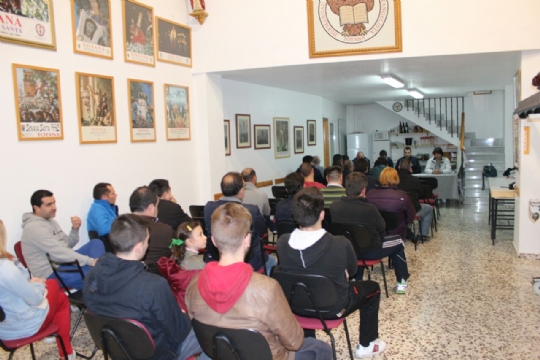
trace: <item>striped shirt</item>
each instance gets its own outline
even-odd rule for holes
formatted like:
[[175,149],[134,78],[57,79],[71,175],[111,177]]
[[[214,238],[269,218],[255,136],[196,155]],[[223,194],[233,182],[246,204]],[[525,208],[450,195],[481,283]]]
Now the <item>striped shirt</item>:
[[335,185],[329,185],[328,187],[321,189],[320,190],[323,196],[324,200],[324,208],[329,208],[330,204],[344,196],[346,196],[346,193],[345,188]]

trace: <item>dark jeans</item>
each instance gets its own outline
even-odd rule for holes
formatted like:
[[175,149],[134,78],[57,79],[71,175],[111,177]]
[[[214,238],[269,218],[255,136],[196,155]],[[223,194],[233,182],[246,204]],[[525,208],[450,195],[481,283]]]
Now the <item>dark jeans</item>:
[[[366,253],[362,253],[362,257],[366,260],[373,260],[382,259],[389,256],[394,267],[397,283],[408,279],[410,275],[408,271],[403,241],[401,239],[398,235],[389,235],[382,238],[381,248]],[[355,277],[356,280],[361,281],[363,277],[363,268],[359,267],[358,271]]]
[[310,337],[305,338],[302,346],[298,351],[297,349],[295,356],[295,360],[323,360],[332,359],[333,356],[332,349],[328,344],[320,340]]

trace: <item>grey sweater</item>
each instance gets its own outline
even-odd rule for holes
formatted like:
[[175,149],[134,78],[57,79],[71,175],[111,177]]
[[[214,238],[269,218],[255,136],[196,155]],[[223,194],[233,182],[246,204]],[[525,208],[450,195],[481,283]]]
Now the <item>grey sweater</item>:
[[23,231],[21,240],[23,256],[33,276],[41,278],[48,278],[53,272],[51,267],[46,257],[46,253],[50,253],[51,259],[64,262],[78,260],[82,266],[87,265],[92,265],[93,259],[87,256],[78,253],[72,249],[79,241],[79,229],[72,229],[68,237],[63,231],[55,219],[47,219],[37,216],[32,213],[25,213],[22,218],[23,222]]

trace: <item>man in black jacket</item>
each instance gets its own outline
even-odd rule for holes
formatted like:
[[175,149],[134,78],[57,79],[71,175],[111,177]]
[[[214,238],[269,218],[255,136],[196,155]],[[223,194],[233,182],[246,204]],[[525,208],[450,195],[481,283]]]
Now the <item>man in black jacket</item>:
[[184,222],[188,222],[192,221],[191,217],[185,213],[181,206],[176,201],[172,193],[168,180],[164,179],[154,179],[148,186],[156,193],[160,200],[158,206],[158,221],[168,225],[176,232],[180,224]]
[[364,158],[362,159],[358,159],[356,162],[355,168],[355,172],[359,172],[365,175],[368,181],[368,184],[366,189],[366,193],[370,191],[376,187],[378,180],[373,177],[369,172],[369,170],[370,170],[368,161]]
[[398,159],[395,169],[399,171],[400,167],[400,164],[403,159],[408,159],[411,165],[411,167],[410,171],[414,174],[420,174],[422,171],[418,158],[415,157],[411,155],[412,151],[408,146],[404,148],[404,156]]
[[[191,326],[190,318],[182,312],[166,280],[159,276],[146,272],[141,261],[145,254],[148,247],[149,238],[148,225],[138,215],[126,214],[120,216],[113,222],[110,234],[110,240],[116,250],[116,254],[106,253],[88,273],[85,279],[83,289],[83,299],[88,311],[101,316],[132,319],[137,321],[144,325],[154,341],[156,352],[153,359],[163,360],[168,359],[177,359],[182,360],[194,354],[202,352]],[[210,359],[204,353],[198,359]]]
[[[303,157],[302,163],[307,163],[311,164],[313,168],[314,172],[314,181],[320,183],[326,186],[326,182],[325,178],[321,172],[318,168],[312,165],[313,156],[309,155],[307,155]],[[300,174],[300,167],[295,171]]]

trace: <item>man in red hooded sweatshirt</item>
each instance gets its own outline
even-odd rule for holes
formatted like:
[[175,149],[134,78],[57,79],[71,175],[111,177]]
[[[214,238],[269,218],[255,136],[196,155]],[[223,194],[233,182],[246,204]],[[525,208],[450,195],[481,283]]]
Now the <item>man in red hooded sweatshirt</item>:
[[280,286],[274,279],[254,272],[252,266],[243,262],[252,242],[250,238],[251,215],[242,205],[230,202],[220,206],[214,212],[211,218],[212,228],[212,239],[220,254],[220,262],[209,262],[199,275],[189,285],[186,295],[186,300],[189,316],[203,323],[225,328],[246,329],[254,329],[263,335],[268,343],[274,359],[281,360],[306,359],[332,359],[332,352],[329,345],[314,338],[303,338],[303,331],[291,311]]

